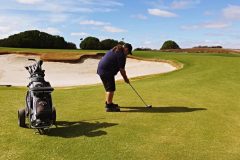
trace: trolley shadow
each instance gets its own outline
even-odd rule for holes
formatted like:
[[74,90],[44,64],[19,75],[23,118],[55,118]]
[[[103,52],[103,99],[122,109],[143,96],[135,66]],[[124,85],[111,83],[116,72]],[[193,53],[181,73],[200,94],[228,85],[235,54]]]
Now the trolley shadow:
[[100,122],[94,122],[94,123],[78,121],[80,122],[77,122],[59,121],[57,123],[57,127],[55,128],[51,128],[50,133],[49,131],[48,136],[62,137],[65,138],[71,138],[83,136],[91,137],[95,137],[100,136],[107,135],[107,132],[102,130],[100,129],[102,129],[115,126],[119,124],[114,123]]

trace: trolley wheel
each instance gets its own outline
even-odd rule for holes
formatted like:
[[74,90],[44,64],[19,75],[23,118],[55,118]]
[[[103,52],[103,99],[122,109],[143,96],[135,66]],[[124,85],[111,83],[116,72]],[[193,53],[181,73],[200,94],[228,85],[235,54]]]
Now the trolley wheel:
[[18,125],[21,127],[26,127],[26,121],[25,123],[26,118],[25,113],[25,109],[19,109],[18,112]]
[[56,110],[54,106],[53,108],[52,117],[53,125],[56,125]]

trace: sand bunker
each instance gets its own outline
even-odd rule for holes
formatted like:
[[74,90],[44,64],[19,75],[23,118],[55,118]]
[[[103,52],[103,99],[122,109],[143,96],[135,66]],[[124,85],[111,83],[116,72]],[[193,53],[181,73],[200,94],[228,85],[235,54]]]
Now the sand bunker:
[[[96,84],[101,82],[96,72],[97,66],[100,59],[87,59],[83,61],[85,62],[72,64],[71,63],[49,62],[44,62],[43,67],[46,75],[45,79],[50,82],[53,87],[63,87],[70,86],[83,85]],[[27,60],[29,58],[34,58],[39,59],[35,56],[29,56],[10,54],[8,55],[0,55],[0,85],[25,86],[27,85],[29,81],[28,77],[29,77],[28,71],[23,66],[34,63]],[[130,78],[154,74],[169,72],[175,70],[177,69],[168,63],[145,61],[133,59],[128,58],[126,67],[127,73]],[[122,79],[121,75],[118,74],[116,78],[117,80]]]

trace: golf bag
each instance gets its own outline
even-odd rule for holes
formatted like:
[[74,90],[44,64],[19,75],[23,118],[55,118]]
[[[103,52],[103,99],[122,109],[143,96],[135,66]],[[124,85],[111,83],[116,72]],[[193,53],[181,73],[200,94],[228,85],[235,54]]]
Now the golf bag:
[[[43,61],[38,61],[34,60],[35,64],[25,67],[28,71],[30,75],[30,82],[27,87],[28,87],[28,90],[26,96],[26,106],[24,109],[20,109],[18,112],[18,123],[20,127],[25,127],[26,125],[25,121],[27,116],[29,120],[29,128],[43,129],[51,127],[53,125],[55,125],[56,121],[56,111],[54,107],[53,107],[51,94],[54,89],[51,87],[50,83],[45,81],[44,76],[45,78],[45,70],[42,70],[42,67]],[[34,59],[29,59],[32,60]]]

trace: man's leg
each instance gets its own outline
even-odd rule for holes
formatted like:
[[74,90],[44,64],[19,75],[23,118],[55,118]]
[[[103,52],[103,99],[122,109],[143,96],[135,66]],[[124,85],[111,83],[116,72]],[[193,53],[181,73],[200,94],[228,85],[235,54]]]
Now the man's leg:
[[107,104],[112,104],[113,102],[113,100],[114,92],[106,92],[106,100]]
[[103,83],[104,87],[106,91],[105,104],[106,102],[106,111],[109,112],[119,112],[120,110],[118,106],[119,105],[113,104],[113,100],[115,89],[116,91],[115,85],[115,81],[114,76],[107,77],[101,76],[101,79]]
[[106,111],[109,112],[120,112],[120,107],[119,109],[118,105],[114,104],[113,101],[114,91],[107,91],[106,94]]

